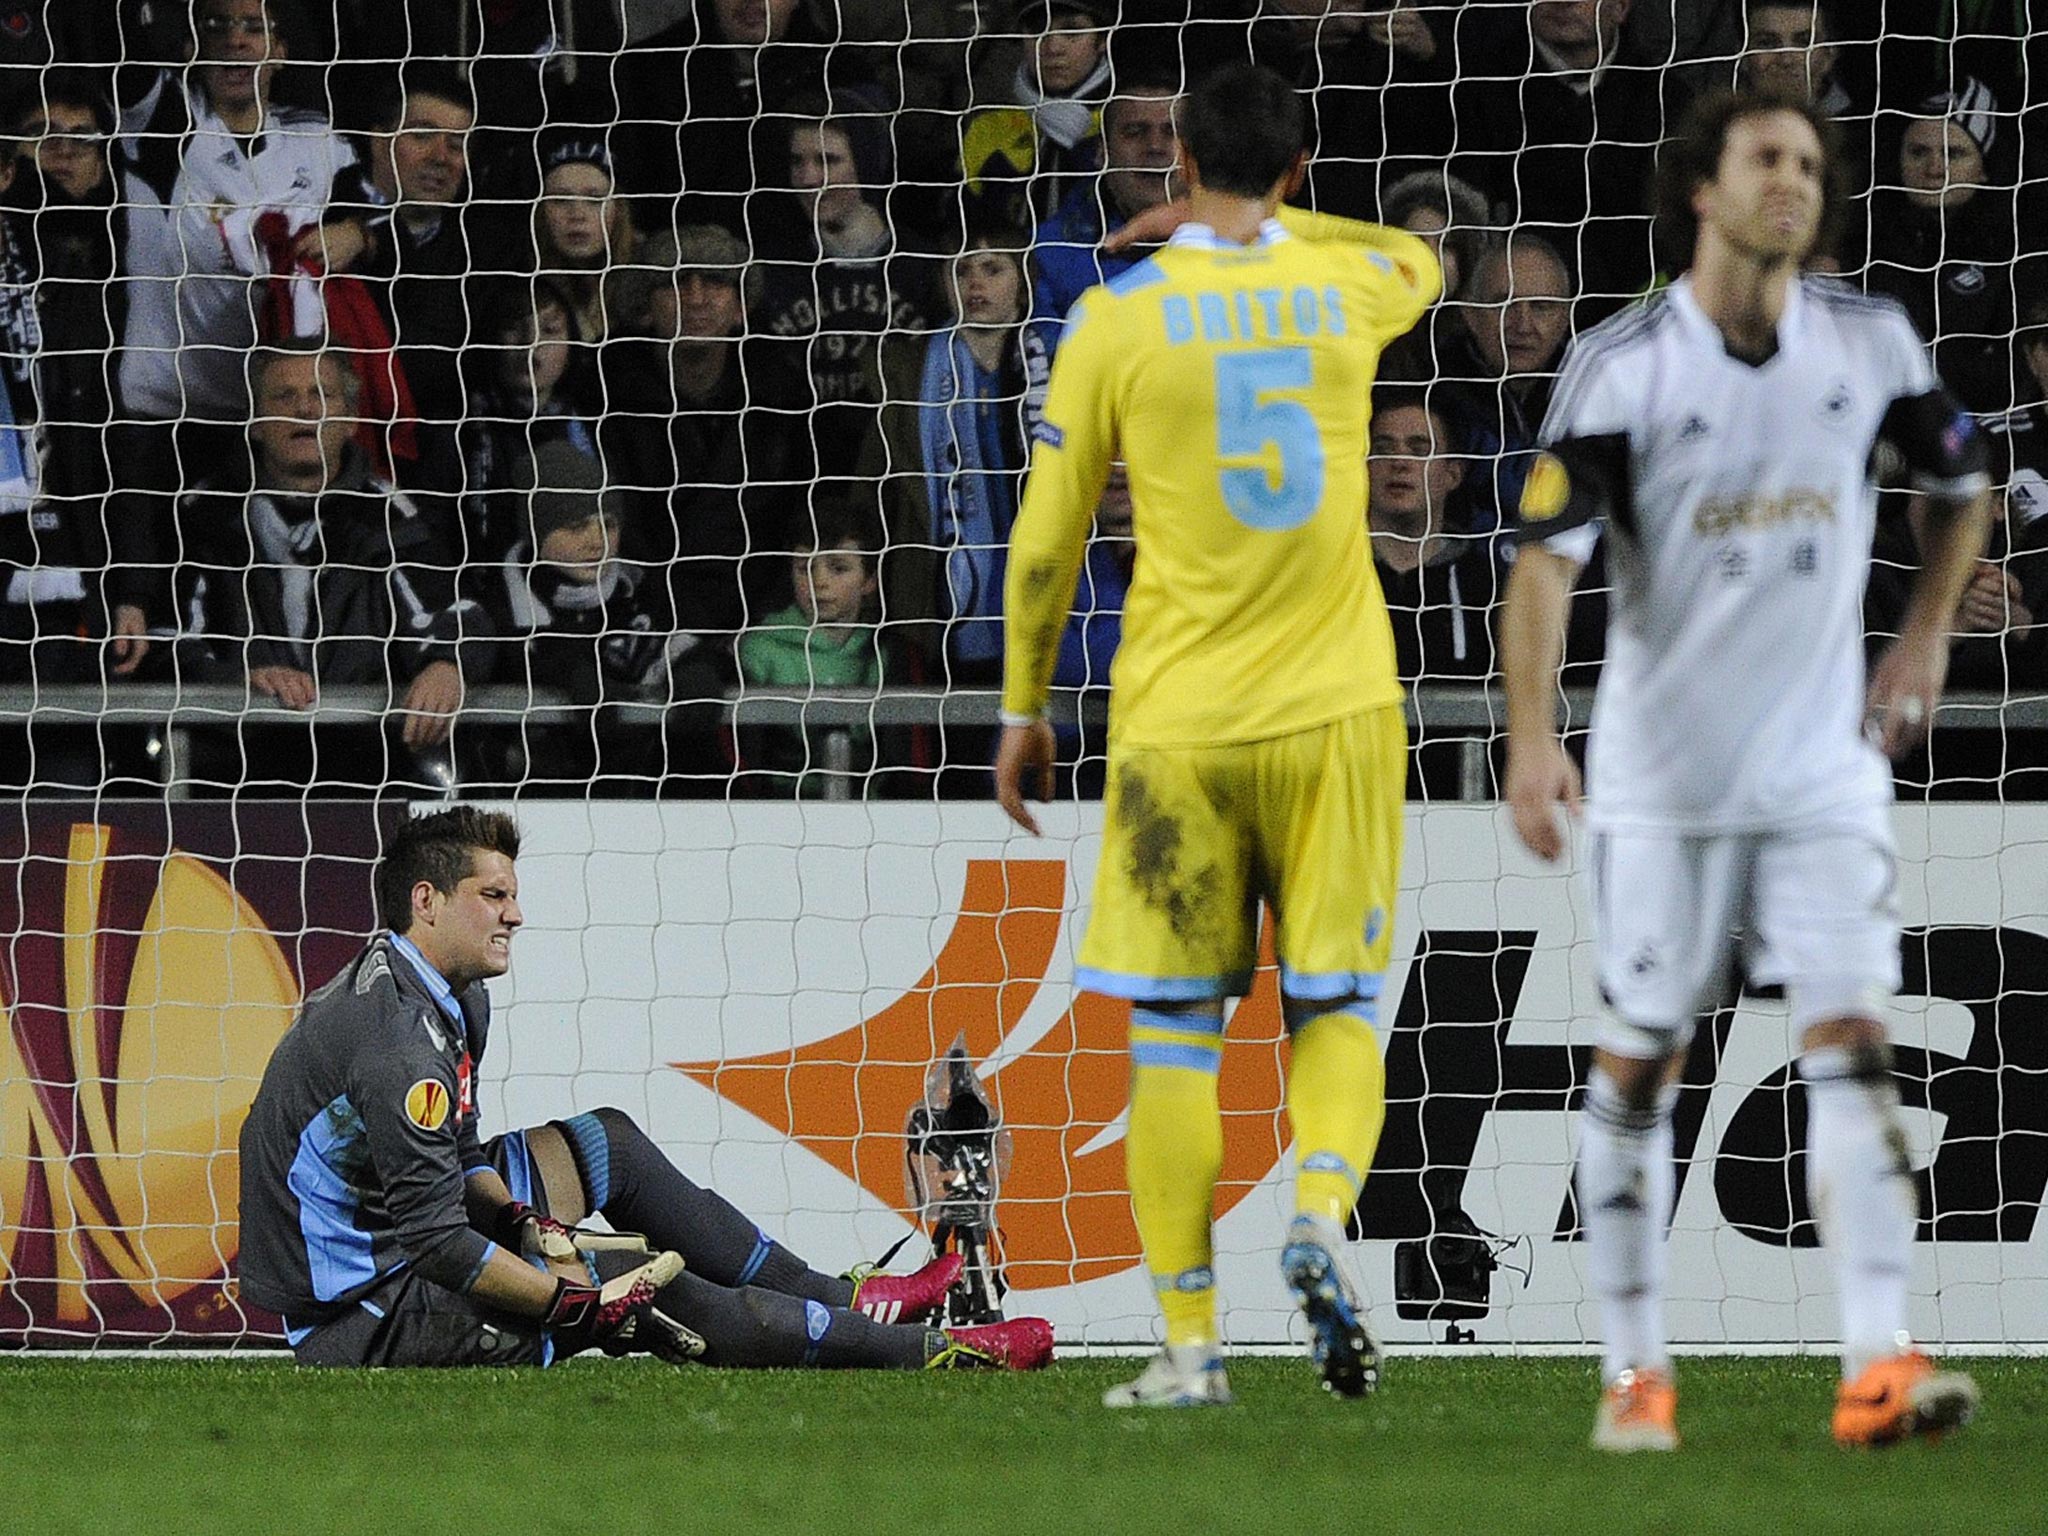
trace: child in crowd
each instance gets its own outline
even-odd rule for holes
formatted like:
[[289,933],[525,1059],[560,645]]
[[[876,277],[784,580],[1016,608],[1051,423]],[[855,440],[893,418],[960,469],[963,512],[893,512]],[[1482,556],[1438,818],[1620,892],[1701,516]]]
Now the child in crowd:
[[[790,539],[793,604],[770,614],[741,636],[738,649],[741,676],[747,689],[800,694],[823,688],[880,688],[888,671],[877,621],[879,536],[872,523],[842,506],[831,506],[796,518]],[[743,736],[743,757],[767,772],[771,793],[793,793],[801,797],[823,797],[829,786],[828,739],[834,731],[850,731],[849,771],[864,775],[875,761],[873,730],[862,727],[762,727]]]
[[563,441],[543,444],[536,456],[537,487],[530,493],[529,533],[517,541],[501,563],[502,592],[497,595],[505,635],[521,643],[526,664],[509,668],[512,679],[562,691],[580,704],[669,694],[669,663],[691,652],[699,638],[688,632],[672,633],[659,601],[660,585],[643,566],[620,559],[621,518],[616,491],[605,491],[594,461]]
[[556,692],[594,712],[571,723],[528,728],[525,753],[527,781],[585,784],[594,776],[653,777],[661,771],[654,720],[617,720],[600,707],[634,700],[696,706],[670,712],[671,760],[681,752],[699,767],[716,743],[678,738],[682,726],[696,738],[714,735],[722,684],[700,636],[675,628],[666,609],[664,584],[649,567],[620,558],[621,520],[617,491],[605,489],[596,462],[564,441],[544,443],[535,456],[536,488],[525,498],[527,528],[502,561],[490,605],[506,644],[496,668],[498,679]]
[[535,207],[534,239],[538,273],[560,289],[571,304],[579,333],[598,343],[629,328],[628,317],[609,314],[604,299],[604,275],[609,269],[633,264],[638,240],[623,200],[617,196],[613,165],[600,131],[545,134],[538,143],[542,174],[541,195]]
[[[990,231],[972,236],[951,266],[950,287],[955,325],[928,335],[891,336],[883,352],[888,405],[883,418],[891,471],[883,487],[893,544],[888,601],[891,620],[918,625],[917,644],[935,650],[942,634],[947,674],[953,682],[993,682],[1000,674],[1001,607],[1007,545],[1027,458],[1023,402],[1026,386],[1021,330],[1030,295],[1022,253],[1028,235]],[[944,627],[916,623],[936,617]]]
[[525,530],[523,494],[536,483],[532,464],[542,447],[560,441],[597,464],[596,412],[591,408],[590,361],[568,299],[550,283],[519,284],[497,295],[486,315],[481,335],[487,349],[479,367],[462,433],[465,488],[462,500],[467,562],[493,562],[503,558]]

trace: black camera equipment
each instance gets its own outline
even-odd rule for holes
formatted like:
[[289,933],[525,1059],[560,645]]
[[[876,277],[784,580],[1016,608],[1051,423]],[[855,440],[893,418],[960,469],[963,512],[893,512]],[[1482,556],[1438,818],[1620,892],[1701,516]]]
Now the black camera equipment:
[[1430,1238],[1397,1242],[1394,1251],[1394,1286],[1398,1315],[1404,1319],[1446,1322],[1445,1343],[1471,1342],[1472,1332],[1458,1328],[1458,1321],[1484,1317],[1491,1308],[1491,1276],[1501,1265],[1497,1255],[1511,1244],[1481,1230],[1460,1210],[1436,1212],[1436,1230]]
[[947,1300],[947,1323],[954,1325],[982,1324],[1002,1320],[1001,1300],[1007,1289],[1001,1271],[999,1238],[994,1219],[996,1187],[1007,1141],[961,1043],[956,1042],[932,1073],[925,1100],[912,1109],[906,1129],[907,1176],[913,1199],[932,1230],[935,1253],[957,1252],[964,1261],[963,1273]]

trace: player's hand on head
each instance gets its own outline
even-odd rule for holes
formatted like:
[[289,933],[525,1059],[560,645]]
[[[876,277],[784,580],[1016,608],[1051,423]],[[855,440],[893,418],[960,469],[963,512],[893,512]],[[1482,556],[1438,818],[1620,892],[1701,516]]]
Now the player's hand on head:
[[1118,229],[1109,233],[1102,242],[1105,253],[1116,254],[1141,244],[1156,244],[1165,241],[1190,217],[1188,201],[1183,197],[1155,205],[1140,212]]
[[1895,758],[1924,740],[1944,688],[1949,658],[1947,637],[1909,633],[1893,641],[1884,651],[1871,671],[1866,700],[1866,735],[1888,757]]
[[1536,742],[1510,742],[1507,774],[1507,797],[1517,836],[1530,851],[1547,862],[1557,860],[1567,849],[1567,833],[1556,812],[1561,805],[1574,819],[1580,814],[1581,786],[1579,770],[1555,735]]
[[1021,725],[1006,725],[1001,736],[995,770],[997,800],[1011,820],[1033,836],[1041,835],[1039,825],[1026,804],[1026,794],[1043,802],[1052,799],[1056,740],[1051,724],[1042,719]]

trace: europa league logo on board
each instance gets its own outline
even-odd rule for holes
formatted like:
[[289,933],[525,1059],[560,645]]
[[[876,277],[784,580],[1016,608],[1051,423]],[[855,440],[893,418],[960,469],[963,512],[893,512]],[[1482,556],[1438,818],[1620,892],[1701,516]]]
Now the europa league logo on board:
[[[301,971],[324,975],[307,950],[351,949],[369,925],[366,864],[376,848],[374,811],[356,808],[104,806],[23,808],[23,818],[0,839],[0,1002],[7,1016],[0,1044],[0,1341],[54,1344],[270,1329],[236,1303],[232,1278],[238,1246],[238,1136],[267,1060],[298,1006]],[[356,867],[354,880],[314,879],[315,868],[341,857]],[[335,823],[341,847],[322,843],[317,823]],[[308,911],[320,892],[361,892],[325,900],[326,912]]]
[[[957,1045],[965,1061],[1002,1059],[984,1074],[970,1070],[1007,1151],[992,1143],[985,1213],[974,1219],[999,1234],[1003,1283],[1018,1291],[1073,1285],[1136,1268],[1141,1261],[1124,1160],[1129,1004],[1095,993],[1074,991],[1057,1020],[1020,1051],[1011,1040],[1052,966],[1066,918],[1068,872],[1063,861],[971,859],[951,931],[923,977],[908,992],[856,1024],[791,1051],[671,1065],[795,1140],[892,1207],[905,1198],[905,1112],[931,1102],[930,1065]],[[1215,1201],[1219,1218],[1245,1199],[1279,1163],[1289,1141],[1283,1107],[1287,1044],[1269,930],[1251,992],[1230,1015],[1218,1091],[1224,1119],[1224,1165]],[[912,1188],[909,1204],[920,1212],[927,1202]]]

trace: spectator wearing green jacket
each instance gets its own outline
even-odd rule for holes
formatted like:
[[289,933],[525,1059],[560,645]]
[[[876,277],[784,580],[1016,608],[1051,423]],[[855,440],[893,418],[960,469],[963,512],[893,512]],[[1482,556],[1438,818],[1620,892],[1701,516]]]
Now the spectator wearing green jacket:
[[[790,542],[793,604],[768,614],[742,634],[737,654],[745,689],[779,693],[804,693],[823,688],[880,688],[887,674],[878,622],[878,564],[880,539],[871,522],[842,507],[829,507],[797,518]],[[765,726],[746,730],[741,743],[743,760],[766,794],[824,797],[833,778],[827,739],[837,727]],[[865,725],[851,728],[849,768],[865,784],[876,759],[873,731]]]

